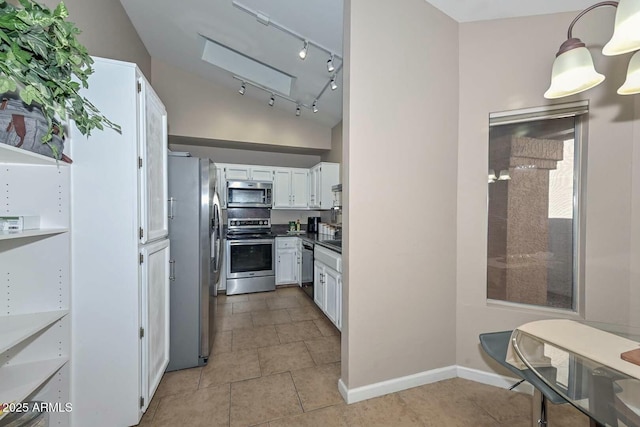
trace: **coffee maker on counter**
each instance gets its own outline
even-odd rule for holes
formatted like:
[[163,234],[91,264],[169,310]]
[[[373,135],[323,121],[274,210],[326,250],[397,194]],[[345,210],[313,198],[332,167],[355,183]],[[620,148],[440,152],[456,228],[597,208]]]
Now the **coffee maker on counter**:
[[319,231],[319,225],[321,221],[321,217],[317,216],[313,217],[308,217],[307,229],[307,233],[318,233]]

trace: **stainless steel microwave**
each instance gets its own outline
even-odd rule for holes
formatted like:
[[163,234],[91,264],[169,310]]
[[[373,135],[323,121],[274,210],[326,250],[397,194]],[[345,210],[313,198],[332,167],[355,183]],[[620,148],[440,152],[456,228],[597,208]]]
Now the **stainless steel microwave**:
[[234,208],[272,208],[272,183],[260,181],[227,181],[227,207]]

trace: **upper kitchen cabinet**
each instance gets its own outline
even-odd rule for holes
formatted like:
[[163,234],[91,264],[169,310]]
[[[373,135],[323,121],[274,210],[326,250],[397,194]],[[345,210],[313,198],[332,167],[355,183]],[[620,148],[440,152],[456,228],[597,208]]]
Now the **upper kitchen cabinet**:
[[273,168],[264,166],[242,165],[229,164],[224,166],[226,180],[248,180],[273,182]]
[[309,208],[324,209],[331,209],[333,206],[333,197],[332,186],[339,184],[339,163],[321,162],[310,169],[309,176],[310,189],[309,192]]
[[122,127],[121,134],[111,130],[95,131],[87,138],[71,127],[70,157],[74,160],[71,172],[71,232],[72,328],[71,400],[74,405],[71,415],[71,425],[103,427],[137,425],[147,408],[168,363],[169,348],[169,244],[167,229],[167,118],[164,106],[135,64],[99,58],[95,58],[94,72],[89,79],[89,88],[82,93],[108,118]]
[[273,192],[273,209],[304,209],[308,207],[308,188],[309,170],[300,168],[276,168],[274,173]]

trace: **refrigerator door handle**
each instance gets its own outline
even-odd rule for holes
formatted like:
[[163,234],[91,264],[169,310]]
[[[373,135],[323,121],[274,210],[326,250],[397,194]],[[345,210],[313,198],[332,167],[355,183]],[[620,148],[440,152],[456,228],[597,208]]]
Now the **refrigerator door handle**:
[[168,201],[169,202],[168,217],[169,219],[173,219],[174,217],[174,205],[175,199],[172,197],[170,197]]
[[171,281],[175,281],[176,277],[175,276],[175,263],[176,263],[175,259],[172,259],[169,261],[170,265],[170,271],[169,280]]

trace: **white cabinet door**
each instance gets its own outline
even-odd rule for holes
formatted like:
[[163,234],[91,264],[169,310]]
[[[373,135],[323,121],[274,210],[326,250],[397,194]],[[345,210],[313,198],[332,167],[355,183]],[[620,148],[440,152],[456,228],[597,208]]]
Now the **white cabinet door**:
[[323,264],[316,261],[314,261],[314,301],[318,307],[324,311],[326,298],[325,291],[323,275],[324,277],[324,268]]
[[250,170],[250,166],[246,165],[227,165],[225,168],[225,176],[226,180],[251,180]]
[[273,173],[274,172],[273,168],[266,167],[262,166],[255,167],[251,167],[251,179],[257,181],[273,182]]
[[302,284],[302,241],[299,237],[296,240],[296,258],[297,262],[296,273],[296,282],[301,288]]
[[273,208],[286,208],[291,206],[291,171],[288,169],[276,169],[274,174],[273,191]]
[[140,265],[141,271],[141,322],[140,337],[142,346],[141,359],[141,390],[143,401],[141,412],[145,411],[158,386],[169,361],[169,335],[170,331],[169,312],[170,308],[169,291],[169,263],[170,259],[169,240],[166,239],[146,246],[141,249],[142,261]]
[[337,163],[322,162],[312,168],[316,171],[315,184],[315,203],[314,207],[321,209],[331,209],[333,205],[333,197],[332,186],[339,184],[339,169],[340,165]]
[[338,312],[338,277],[341,275],[336,271],[330,268],[325,267],[323,273],[322,279],[324,284],[325,292],[325,298],[326,296],[324,311],[328,318],[337,326]]
[[163,104],[144,78],[140,77],[138,81],[140,90],[140,107],[143,112],[140,116],[143,121],[140,127],[139,150],[139,157],[138,162],[140,174],[140,225],[139,236],[142,244],[166,237],[168,233],[168,194],[167,171],[167,114]]
[[276,284],[280,285],[283,284],[288,284],[297,283],[297,256],[295,248],[288,248],[286,249],[278,249],[277,252],[276,279]]
[[315,166],[309,170],[309,207],[314,208],[318,207],[318,172],[319,166]]
[[342,276],[340,273],[337,278],[337,310],[335,326],[341,331],[342,323]]
[[308,208],[308,191],[309,185],[308,181],[309,175],[308,170],[304,169],[293,169],[291,172],[291,208]]

